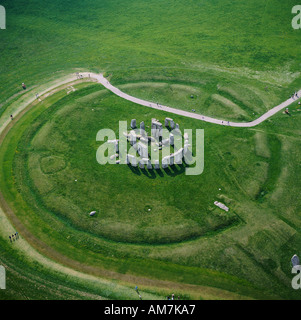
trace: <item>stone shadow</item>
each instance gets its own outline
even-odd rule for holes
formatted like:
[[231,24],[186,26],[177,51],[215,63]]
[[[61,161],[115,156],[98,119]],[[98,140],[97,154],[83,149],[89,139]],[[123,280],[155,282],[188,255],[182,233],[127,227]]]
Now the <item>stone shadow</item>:
[[130,164],[127,165],[133,173],[137,175],[141,175],[141,172],[139,168],[137,167],[135,167]]
[[167,175],[174,177],[185,173],[185,168],[190,166],[185,163],[181,163],[183,164],[175,164],[163,169],[161,167],[158,169],[152,168],[154,169],[147,169],[145,168],[141,169],[137,166],[138,167],[133,167],[132,165],[128,164],[128,166],[133,173],[137,175],[142,175],[142,174],[151,179],[154,179],[158,177],[164,177],[164,173]]
[[184,163],[180,164],[175,164],[168,167],[164,169],[163,169],[167,175],[175,177],[173,176],[176,176],[185,173],[185,168],[189,166],[188,165]]

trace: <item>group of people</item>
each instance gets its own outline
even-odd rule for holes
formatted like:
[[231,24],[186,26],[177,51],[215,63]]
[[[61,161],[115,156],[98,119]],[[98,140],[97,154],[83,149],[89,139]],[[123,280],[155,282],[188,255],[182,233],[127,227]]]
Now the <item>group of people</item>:
[[[298,92],[295,91],[291,96],[292,99],[295,100],[295,98],[299,99]],[[285,110],[285,114],[290,115],[289,110],[287,107]],[[300,101],[299,100],[298,105],[300,105]]]
[[292,99],[297,98],[299,98],[298,93],[296,92],[292,94],[291,97]]
[[[26,90],[26,86],[25,83],[22,83],[22,86],[23,90]],[[39,98],[39,94],[37,92],[36,94],[36,98],[38,99]]]
[[[77,72],[76,75],[77,79],[83,79],[83,75]],[[89,77],[90,79],[90,75],[89,73]]]
[[9,236],[10,242],[11,242],[15,241],[19,239],[19,235],[17,231],[16,233]]
[[[173,293],[170,298],[170,296],[167,296],[167,300],[176,300],[175,297],[175,296]],[[177,300],[180,300],[180,296],[179,297],[178,295]]]
[[[170,298],[170,296],[167,296],[167,300],[176,300],[175,297],[175,296],[173,293]],[[138,295],[140,300],[142,300],[142,298],[138,290],[138,288],[136,285],[135,290],[136,291]],[[179,297],[178,295],[177,300],[180,300],[180,296]]]

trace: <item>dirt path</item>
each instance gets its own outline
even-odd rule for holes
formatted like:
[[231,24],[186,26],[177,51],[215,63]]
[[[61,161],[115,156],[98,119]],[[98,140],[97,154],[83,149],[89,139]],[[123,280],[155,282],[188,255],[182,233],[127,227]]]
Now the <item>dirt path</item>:
[[[191,118],[219,125],[235,127],[243,127],[248,128],[256,126],[265,121],[280,111],[294,103],[298,98],[291,98],[276,106],[268,111],[258,118],[250,122],[235,122],[212,118],[207,116],[194,113],[162,105],[134,97],[127,94],[111,84],[102,74],[98,74],[86,72],[80,74],[85,78],[95,79],[96,81],[113,93],[122,98],[137,104],[143,106]],[[36,98],[34,93],[19,104],[17,109],[13,110],[6,110],[0,119],[0,134],[10,122],[10,115],[12,112],[15,116],[35,100]],[[61,78],[49,84],[48,89],[43,89],[39,96],[46,94],[60,86],[68,83],[77,79],[76,75],[72,74],[62,78]],[[300,98],[301,96],[301,90],[297,93]]]
[[[290,105],[296,101],[296,98],[291,98],[287,100],[279,105],[271,109],[261,116],[255,120],[250,122],[232,122],[230,121],[217,119],[206,116],[185,111],[162,105],[144,100],[136,98],[127,94],[110,84],[110,82],[100,74],[88,73],[84,73],[83,76],[90,77],[94,78],[105,87],[112,92],[122,98],[140,105],[163,111],[168,112],[179,115],[215,124],[220,125],[235,127],[253,127],[263,122],[277,113]],[[299,98],[301,96],[301,90],[297,92]]]

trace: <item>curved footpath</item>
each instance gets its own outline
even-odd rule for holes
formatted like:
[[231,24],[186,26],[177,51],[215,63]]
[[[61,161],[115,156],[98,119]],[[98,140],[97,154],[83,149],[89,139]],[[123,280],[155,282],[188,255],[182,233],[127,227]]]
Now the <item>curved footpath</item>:
[[[121,91],[117,88],[110,84],[110,82],[101,74],[99,75],[91,73],[81,73],[85,76],[94,78],[105,87],[112,92],[120,97],[137,104],[156,109],[187,117],[195,119],[220,125],[236,127],[253,127],[261,123],[271,117],[278,112],[292,104],[296,99],[291,98],[287,100],[279,105],[273,108],[255,120],[251,122],[240,122],[242,123],[228,121],[217,119],[202,115],[191,112],[181,110],[151,102],[136,98],[125,93]],[[299,98],[301,95],[301,90],[297,93]]]
[[[162,105],[137,98],[129,95],[123,92],[119,89],[113,86],[102,74],[98,74],[86,72],[79,73],[84,78],[93,78],[97,80],[97,82],[101,84],[110,91],[120,97],[136,104],[171,113],[186,117],[203,121],[219,125],[235,127],[253,127],[263,122],[278,112],[289,106],[297,100],[299,100],[291,98],[277,106],[268,111],[258,118],[253,121],[249,122],[232,122],[230,121],[217,119],[202,115]],[[57,85],[53,85],[49,88],[39,93],[40,97],[56,87],[69,83],[71,81],[75,80],[72,75],[67,77],[69,78],[60,79]],[[9,116],[3,118],[3,114],[0,118],[0,134],[11,121]],[[33,96],[32,98],[27,100],[17,111],[14,115],[15,116],[20,112],[28,105],[35,101],[37,97]],[[298,97],[301,97],[301,89],[298,92]]]

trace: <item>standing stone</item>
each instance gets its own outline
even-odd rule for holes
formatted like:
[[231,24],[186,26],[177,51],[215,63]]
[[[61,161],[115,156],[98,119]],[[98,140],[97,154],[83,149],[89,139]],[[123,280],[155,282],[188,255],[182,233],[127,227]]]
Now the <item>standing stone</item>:
[[192,152],[190,148],[190,144],[186,144],[184,145],[184,149],[183,153],[185,158],[185,162],[189,164],[192,160]]
[[137,160],[135,157],[132,161],[132,166],[137,167],[138,163],[137,164]]
[[131,130],[133,131],[130,131],[130,133],[129,137],[130,143],[132,146],[136,144],[136,137],[137,139],[135,131]]
[[300,261],[298,256],[295,254],[291,259],[291,260],[293,267],[298,266],[296,265],[300,265]]
[[162,168],[164,169],[168,167],[170,162],[170,156],[167,156],[163,158],[162,161]]
[[174,159],[176,164],[182,164],[183,152],[183,148],[179,149],[175,154],[174,152]]
[[132,164],[132,163],[134,156],[130,154],[127,154],[127,159],[130,164]]
[[148,170],[152,170],[153,168],[153,167],[150,160],[148,158],[147,164],[147,168]]
[[140,134],[143,136],[145,136],[145,125],[143,120],[140,124]]
[[118,154],[113,154],[115,155],[111,155],[110,158],[112,160],[113,160],[118,157]]
[[174,136],[171,132],[169,139],[169,143],[170,145],[174,145]]
[[156,128],[155,121],[156,123],[156,119],[152,118],[151,127],[151,129],[155,129]]
[[162,128],[162,124],[158,121],[156,119],[152,119],[151,131],[151,135],[156,138],[158,138],[160,135]]
[[162,145],[169,145],[170,144],[170,140],[171,139],[167,138],[163,140],[162,141]]
[[132,119],[131,122],[131,128],[134,129],[136,128],[136,119]]
[[173,129],[174,129],[175,125],[175,123],[171,118],[170,123],[170,128]]
[[108,140],[107,143],[110,144],[114,144],[114,148],[115,152],[117,152],[118,154],[119,150],[119,140]]
[[147,158],[148,156],[148,149],[147,145],[143,144],[145,143],[139,142],[138,145],[138,150],[137,148],[138,154],[139,154],[141,158]]
[[155,138],[156,138],[156,120],[154,119],[152,119],[151,128],[151,136]]
[[156,143],[156,139],[154,137],[150,136],[148,136],[148,140],[151,142]]
[[160,169],[160,165],[159,160],[155,160],[154,165],[155,169],[158,170]]
[[229,208],[227,206],[220,202],[216,201],[215,200],[214,204],[223,210],[228,212],[229,210]]
[[139,142],[137,145],[137,151],[140,157],[141,157],[142,151],[141,143]]
[[171,123],[173,122],[173,119],[166,117],[165,120],[165,127],[171,127]]
[[139,167],[140,169],[144,169],[144,162],[145,161],[141,160],[139,162]]
[[189,144],[189,137],[188,133],[184,133],[184,145],[187,144],[185,145]]
[[143,135],[140,139],[140,143],[141,142],[147,145],[148,143],[148,138],[147,137],[143,137]]
[[181,131],[178,122],[175,126],[175,130],[174,128],[173,133],[177,135],[181,135]]
[[119,153],[119,143],[117,139],[115,142],[115,152]]
[[138,162],[136,157],[134,155],[133,158],[131,160],[131,164],[133,167],[137,167],[138,163],[136,162]]
[[160,136],[163,128],[162,124],[159,122],[156,123],[157,135]]
[[185,143],[184,146],[184,152],[183,150],[184,156],[189,150],[190,145],[187,143]]
[[162,161],[162,168],[165,169],[169,166],[168,165],[167,163],[163,163]]
[[133,155],[128,154],[127,157],[127,159],[128,163],[135,167],[137,166],[137,158]]

